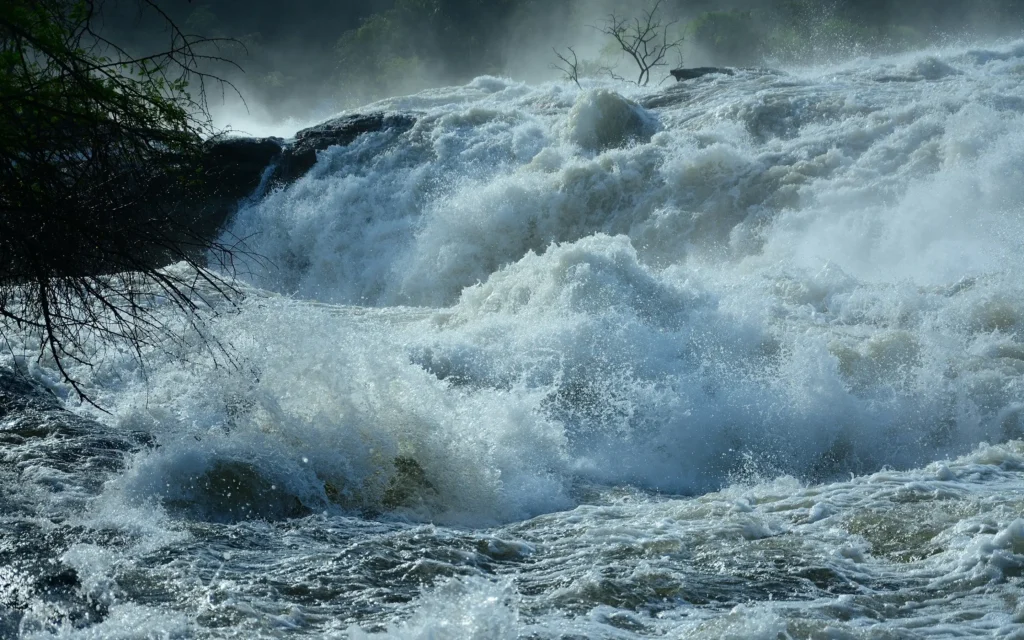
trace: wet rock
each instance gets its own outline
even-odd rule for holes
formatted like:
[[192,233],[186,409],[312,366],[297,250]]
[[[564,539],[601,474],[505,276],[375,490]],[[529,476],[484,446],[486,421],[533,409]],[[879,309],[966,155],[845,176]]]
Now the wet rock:
[[207,522],[232,523],[255,519],[277,521],[308,516],[312,511],[300,499],[262,473],[258,467],[250,463],[237,460],[218,460],[200,475],[190,478],[177,478],[169,484],[175,487],[173,495],[164,495],[163,503],[171,512],[183,517]]
[[275,182],[287,184],[301,177],[316,163],[317,153],[332,146],[345,146],[355,141],[360,135],[387,130],[407,131],[415,124],[416,119],[410,115],[375,113],[366,115],[358,114],[334,119],[300,131],[296,135],[294,141],[287,146],[274,174]]
[[218,138],[208,142],[201,163],[201,178],[190,191],[185,208],[181,213],[183,226],[202,238],[214,238],[237,208],[239,201],[255,193],[262,181],[267,168],[280,157],[284,149],[284,141],[278,138]]
[[[201,239],[215,238],[237,209],[240,201],[248,197],[259,197],[259,185],[286,185],[300,178],[315,165],[318,152],[333,146],[346,146],[363,134],[393,129],[401,132],[409,129],[417,122],[414,117],[402,114],[373,113],[366,115],[358,114],[336,118],[298,132],[292,141],[276,138],[216,138],[208,143],[201,164],[201,178],[191,188],[183,206],[176,214],[180,227],[187,229]],[[272,166],[272,174],[265,175]]]
[[0,367],[0,425],[15,414],[31,410],[44,413],[58,411],[63,411],[60,401],[51,393],[37,382],[27,377],[16,373],[6,368]]
[[259,186],[263,173],[268,166],[280,156],[285,147],[283,139],[278,138],[220,138],[209,141],[204,159],[203,169],[208,177],[215,179],[216,189],[221,195],[239,198],[249,195]]
[[423,500],[424,494],[436,494],[436,490],[427,478],[427,474],[419,463],[414,459],[408,457],[400,456],[394,459],[395,474],[391,479],[383,497],[383,506],[388,509],[396,509],[401,507],[412,506]]
[[570,112],[566,132],[566,139],[582,148],[591,151],[598,152],[613,148],[623,147],[632,142],[646,143],[658,128],[657,120],[641,106],[613,92],[603,89],[584,93],[580,96]]
[[690,80],[713,74],[721,74],[731,76],[735,75],[734,69],[723,67],[695,67],[693,68],[684,68],[674,69],[670,71],[671,75],[678,81]]

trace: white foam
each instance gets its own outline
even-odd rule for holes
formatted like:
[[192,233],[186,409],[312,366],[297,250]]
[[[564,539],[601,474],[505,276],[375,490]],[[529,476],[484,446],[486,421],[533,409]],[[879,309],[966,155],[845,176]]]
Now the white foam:
[[[181,614],[128,603],[111,607],[108,615],[102,622],[83,628],[77,628],[71,623],[56,627],[44,617],[39,620],[35,619],[36,610],[28,610],[19,630],[20,637],[29,640],[147,640],[154,637],[166,638],[170,640],[186,639],[194,636],[194,629],[187,617]],[[38,612],[45,616],[46,612]]]
[[[955,50],[785,77],[748,73],[645,110],[642,92],[623,97],[601,87],[581,93],[556,84],[534,87],[494,78],[377,105],[417,109],[418,124],[406,134],[382,132],[324,152],[308,176],[241,212],[233,227],[275,266],[248,276],[256,285],[316,301],[362,305],[338,308],[260,294],[210,326],[242,363],[238,371],[214,368],[198,348],[189,372],[173,359],[152,363],[146,381],[113,362],[86,376],[127,376],[108,396],[121,423],[155,432],[162,447],[139,454],[112,490],[130,502],[217,503],[205,487],[227,481],[278,491],[264,516],[329,509],[378,511],[402,492],[404,514],[418,518],[504,520],[571,505],[571,487],[580,480],[682,492],[709,491],[747,472],[818,479],[892,466],[905,468],[1019,435],[1024,287],[1020,284],[1023,192],[1019,172],[1024,98],[1004,59],[972,66]],[[620,133],[625,111],[663,130],[615,149],[580,141],[606,125]],[[971,72],[898,83],[877,80],[885,65],[929,71],[938,61]],[[396,489],[409,472],[423,480],[419,490]]]
[[385,633],[365,633],[355,624],[347,630],[348,636],[354,640],[366,640],[390,638],[409,640],[427,640],[435,638],[449,638],[453,640],[497,640],[518,638],[523,627],[519,620],[518,597],[510,582],[496,583],[480,579],[454,579],[429,592],[417,603],[415,615],[409,620],[400,624],[391,624]]
[[657,128],[657,121],[653,116],[638,105],[609,90],[599,89],[582,93],[569,113],[566,125],[565,138],[586,151],[600,151],[633,143],[643,143],[649,140]]

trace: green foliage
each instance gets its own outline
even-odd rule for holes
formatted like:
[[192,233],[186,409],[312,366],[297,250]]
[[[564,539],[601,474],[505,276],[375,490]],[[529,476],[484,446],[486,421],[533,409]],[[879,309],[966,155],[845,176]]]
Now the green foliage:
[[424,68],[417,54],[417,44],[410,34],[413,24],[421,20],[429,20],[436,15],[436,8],[427,0],[407,0],[391,11],[373,15],[357,28],[343,33],[336,46],[337,72],[336,82],[345,89],[350,104],[359,104],[384,95],[394,95],[412,80],[423,74]]
[[716,64],[731,65],[749,65],[759,63],[764,53],[764,34],[754,18],[753,11],[732,11],[704,12],[688,25],[689,39],[695,45],[713,56]]
[[688,25],[690,40],[710,54],[715,64],[744,65],[794,62],[799,63],[840,59],[858,55],[894,52],[924,45],[927,41],[925,34],[919,30],[900,22],[900,18],[912,18],[914,14],[902,10],[911,0],[901,3],[884,0],[835,0],[823,3],[816,0],[777,0],[750,11],[716,11],[703,13]]
[[78,170],[87,171],[99,148],[126,160],[194,150],[201,134],[210,130],[201,86],[197,97],[188,91],[192,70],[181,64],[195,42],[180,41],[167,53],[135,57],[117,49],[90,31],[90,4],[82,1],[46,0],[7,0],[0,8],[0,108],[4,117],[0,119],[0,136],[4,178],[18,183],[45,175],[56,157],[61,158],[60,173],[66,177]]

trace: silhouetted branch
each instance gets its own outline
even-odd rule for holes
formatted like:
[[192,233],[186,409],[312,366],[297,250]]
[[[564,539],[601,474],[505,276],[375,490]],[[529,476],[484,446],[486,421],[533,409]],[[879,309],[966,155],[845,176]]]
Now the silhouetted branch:
[[[91,366],[93,350],[103,344],[124,343],[140,360],[148,349],[182,350],[190,336],[198,336],[218,361],[232,358],[207,330],[202,316],[214,313],[219,300],[228,300],[228,309],[241,294],[233,282],[234,255],[239,249],[215,240],[210,230],[198,228],[197,202],[207,195],[202,159],[205,138],[215,133],[208,109],[206,86],[211,81],[238,91],[232,84],[200,68],[207,62],[231,63],[215,53],[227,41],[185,34],[153,0],[137,0],[141,9],[155,13],[170,29],[170,42],[162,52],[133,55],[94,30],[95,3],[90,0],[7,0],[0,14],[0,338],[9,344],[15,332],[36,342],[40,358],[46,356],[83,402],[94,403],[68,366]],[[204,262],[212,254],[223,272],[210,271]],[[181,261],[177,270],[163,267]]]
[[635,84],[645,87],[650,81],[651,71],[658,67],[667,65],[666,58],[671,51],[679,54],[683,38],[670,39],[669,32],[676,22],[663,22],[657,15],[663,0],[657,0],[650,10],[643,13],[641,17],[621,18],[614,13],[609,15],[603,26],[595,27],[598,31],[612,37],[620,47],[637,65],[639,72]]

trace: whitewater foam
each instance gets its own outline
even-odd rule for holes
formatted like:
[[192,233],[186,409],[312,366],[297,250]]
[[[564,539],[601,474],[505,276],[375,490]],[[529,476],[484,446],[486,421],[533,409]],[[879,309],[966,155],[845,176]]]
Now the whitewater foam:
[[[59,561],[80,574],[72,603],[44,603],[30,587],[0,590],[5,602],[35,599],[22,635],[131,635],[148,624],[178,635],[232,628],[267,636],[282,633],[478,637],[572,635],[591,637],[893,637],[1020,633],[1022,418],[1024,383],[1024,179],[1024,46],[1009,46],[940,50],[783,73],[744,71],[649,92],[601,81],[533,86],[493,77],[371,105],[417,118],[409,131],[380,131],[322,152],[306,177],[242,207],[227,232],[247,239],[260,259],[243,270],[242,297],[209,319],[202,331],[230,348],[230,366],[190,337],[148,350],[145,369],[112,348],[93,369],[73,369],[111,416],[90,412],[114,432],[146,434],[103,472],[70,469],[18,441],[20,496],[51,529],[117,532],[110,544],[70,534]],[[52,621],[92,598],[107,612],[81,628]],[[16,359],[58,393],[71,396],[49,369]],[[150,597],[147,580],[171,593]]]
[[[118,489],[136,502],[153,498],[215,518],[226,487],[275,497],[250,515],[271,518],[327,510],[400,511],[415,518],[506,520],[568,506],[582,485],[631,483],[653,490],[695,494],[720,487],[743,467],[819,480],[891,466],[907,468],[987,442],[1019,436],[1021,353],[1020,218],[1023,110],[1014,107],[1013,50],[986,57],[973,53],[927,54],[795,75],[748,72],[669,90],[675,102],[645,109],[643,93],[617,95],[606,85],[575,92],[556,84],[533,87],[494,78],[374,105],[414,112],[418,122],[408,133],[378,132],[321,153],[314,169],[298,182],[242,209],[229,232],[250,242],[275,267],[250,273],[252,283],[293,297],[256,296],[212,325],[243,365],[236,371],[199,367],[186,373],[170,360],[108,397],[123,425],[159,432],[162,447],[139,454]],[[879,82],[878,72],[899,70],[921,78],[913,83]],[[358,306],[324,307],[301,299]]]

